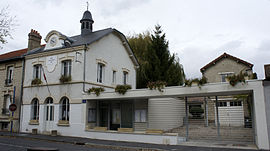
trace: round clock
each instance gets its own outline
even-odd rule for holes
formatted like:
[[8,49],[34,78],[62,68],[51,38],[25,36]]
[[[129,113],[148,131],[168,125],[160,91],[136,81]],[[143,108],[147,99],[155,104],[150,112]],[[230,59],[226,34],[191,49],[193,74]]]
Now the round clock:
[[57,41],[57,38],[56,37],[52,37],[50,40],[50,46],[52,46],[52,47],[56,45]]

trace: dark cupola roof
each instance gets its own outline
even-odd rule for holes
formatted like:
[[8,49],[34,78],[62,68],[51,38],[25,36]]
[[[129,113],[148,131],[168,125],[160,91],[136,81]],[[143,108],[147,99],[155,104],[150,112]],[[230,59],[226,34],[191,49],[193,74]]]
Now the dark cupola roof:
[[93,26],[92,26],[94,22],[93,18],[92,20],[92,15],[90,11],[86,10],[83,15],[82,19],[80,20],[81,26],[81,34],[82,36],[92,33],[92,30]]

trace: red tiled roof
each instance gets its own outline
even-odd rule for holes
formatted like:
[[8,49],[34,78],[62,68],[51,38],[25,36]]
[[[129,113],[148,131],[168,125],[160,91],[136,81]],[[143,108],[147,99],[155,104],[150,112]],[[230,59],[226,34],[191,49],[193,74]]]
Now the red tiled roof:
[[0,62],[1,60],[12,59],[13,58],[22,56],[23,54],[27,52],[28,48],[24,48],[26,49],[22,49],[10,52],[0,55]]
[[206,65],[200,69],[201,72],[205,71],[205,70],[213,65],[214,65],[219,61],[225,58],[229,58],[236,61],[241,63],[251,68],[253,67],[253,64],[250,63],[238,58],[233,56],[226,53],[223,54],[217,58]]

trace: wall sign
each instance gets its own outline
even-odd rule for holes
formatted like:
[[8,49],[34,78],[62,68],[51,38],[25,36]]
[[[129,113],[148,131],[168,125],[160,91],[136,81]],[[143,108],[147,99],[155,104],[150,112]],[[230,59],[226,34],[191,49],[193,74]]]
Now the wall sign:
[[48,72],[53,72],[57,64],[57,56],[49,56],[47,57],[46,58],[46,65]]

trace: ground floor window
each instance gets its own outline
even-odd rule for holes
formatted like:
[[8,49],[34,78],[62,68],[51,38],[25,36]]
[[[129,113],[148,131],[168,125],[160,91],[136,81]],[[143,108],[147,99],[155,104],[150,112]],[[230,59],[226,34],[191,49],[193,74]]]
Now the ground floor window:
[[144,109],[140,109],[142,110],[135,110],[135,122],[146,122],[146,110]]
[[39,120],[39,100],[36,98],[32,100],[31,107],[31,120]]
[[96,108],[88,108],[88,123],[95,123],[96,121]]
[[69,99],[67,97],[63,97],[60,102],[60,120],[70,121],[69,120],[69,114],[70,108]]
[[230,106],[242,106],[242,102],[240,101],[231,101],[230,104]]
[[49,98],[47,98],[45,102],[46,106],[46,121],[53,121],[54,119],[54,109],[53,100],[50,96]]
[[121,119],[120,114],[120,109],[113,109],[112,112],[112,123],[115,124],[120,124],[120,117]]

